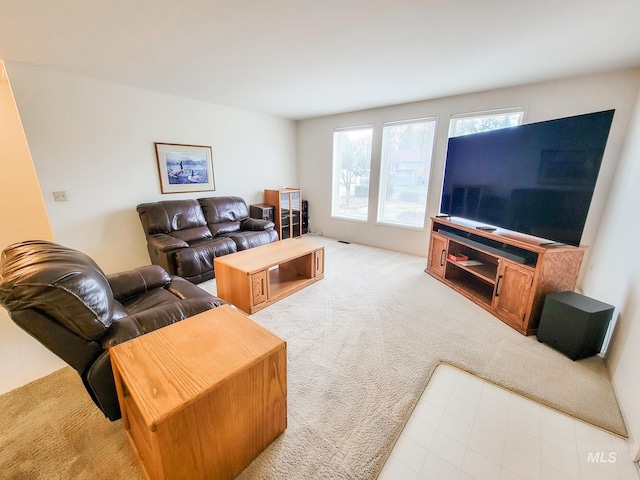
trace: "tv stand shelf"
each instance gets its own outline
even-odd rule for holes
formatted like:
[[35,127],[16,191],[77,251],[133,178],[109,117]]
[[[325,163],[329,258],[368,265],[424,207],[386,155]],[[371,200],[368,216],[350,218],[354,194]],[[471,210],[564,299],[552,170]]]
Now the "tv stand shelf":
[[488,283],[495,284],[496,272],[495,266],[491,265],[480,265],[466,266],[460,262],[455,262],[451,260],[447,259],[447,263],[455,265],[455,267],[468,272],[472,275]]
[[[525,335],[534,334],[537,330],[545,295],[554,291],[574,290],[585,251],[584,247],[562,246],[546,247],[544,239],[502,229],[489,230],[479,230],[476,223],[456,218],[432,218],[432,224],[426,272],[476,303],[516,330]],[[449,254],[458,254],[468,257],[468,261],[456,261],[449,258]]]

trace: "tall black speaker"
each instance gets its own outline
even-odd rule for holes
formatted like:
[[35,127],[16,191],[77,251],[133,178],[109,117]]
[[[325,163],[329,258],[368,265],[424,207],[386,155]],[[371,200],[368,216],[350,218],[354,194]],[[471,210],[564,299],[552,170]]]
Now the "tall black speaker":
[[563,353],[573,360],[577,360],[595,355],[600,352],[614,310],[613,306],[570,291],[550,293],[546,296],[537,333],[538,340]]
[[302,200],[302,234],[304,234],[308,233],[309,229],[308,205],[308,200]]

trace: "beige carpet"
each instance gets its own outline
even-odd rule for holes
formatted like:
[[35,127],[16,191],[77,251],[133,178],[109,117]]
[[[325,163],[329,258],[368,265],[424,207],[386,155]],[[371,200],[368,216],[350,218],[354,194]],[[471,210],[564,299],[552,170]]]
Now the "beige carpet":
[[[424,258],[353,244],[342,244],[326,237],[305,237],[326,246],[325,279],[251,316],[288,342],[288,429],[239,476],[243,479],[371,479],[377,476],[436,365],[444,361],[585,421],[623,436],[627,435],[605,365],[599,357],[574,362],[531,337],[521,335],[423,272]],[[11,472],[10,479],[55,478],[91,479],[139,478],[140,471],[136,468],[118,422],[111,424],[92,406],[79,381],[68,368],[0,397],[0,472]],[[215,292],[215,280],[201,286]]]

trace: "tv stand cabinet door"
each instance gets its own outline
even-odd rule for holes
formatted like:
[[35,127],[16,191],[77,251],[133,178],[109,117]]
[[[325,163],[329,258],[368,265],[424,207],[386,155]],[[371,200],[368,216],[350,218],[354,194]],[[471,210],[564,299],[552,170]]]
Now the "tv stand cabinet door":
[[430,236],[430,240],[429,253],[427,265],[427,271],[443,279],[446,265],[446,260],[449,240],[447,238],[434,232],[432,232]]
[[313,278],[324,273],[324,249],[319,249],[314,252],[314,269]]
[[524,267],[518,264],[500,258],[498,268],[498,273],[494,292],[493,307],[497,315],[506,322],[521,332],[525,332],[527,328],[530,299],[534,277],[534,271]]
[[251,308],[264,302],[268,300],[268,284],[267,269],[262,271],[258,272],[251,275]]

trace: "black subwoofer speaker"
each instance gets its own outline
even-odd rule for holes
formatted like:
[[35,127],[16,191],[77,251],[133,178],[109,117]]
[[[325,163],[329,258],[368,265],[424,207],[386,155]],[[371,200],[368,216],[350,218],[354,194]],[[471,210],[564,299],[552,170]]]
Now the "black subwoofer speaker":
[[573,360],[577,360],[595,355],[600,352],[614,310],[613,306],[571,291],[550,293],[546,296],[537,333],[538,340],[563,353]]

